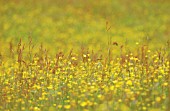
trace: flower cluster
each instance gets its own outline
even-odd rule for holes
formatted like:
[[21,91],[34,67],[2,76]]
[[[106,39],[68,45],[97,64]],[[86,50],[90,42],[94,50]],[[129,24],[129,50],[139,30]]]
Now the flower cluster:
[[[62,52],[57,53],[55,58],[53,58],[40,51],[45,51],[47,50],[40,49],[39,53],[35,54],[30,60],[24,60],[19,51],[18,57],[19,61],[15,62],[17,59],[14,58],[12,62],[10,61],[2,61],[0,68],[0,82],[1,86],[0,101],[1,106],[0,107],[1,110],[24,110],[22,111],[28,110],[39,111],[44,110],[44,111],[48,110],[52,111],[59,110],[72,110],[76,111],[81,110],[89,111],[96,110],[96,111],[101,110],[112,110],[116,111],[123,110],[123,111],[130,110],[153,110],[151,109],[165,110],[167,107],[169,95],[168,95],[170,63],[167,54],[155,53],[151,53],[150,50],[141,56],[137,56],[132,53],[127,54],[123,56],[113,59],[109,61],[105,58],[97,59],[98,57],[94,54],[88,51],[82,50],[80,54],[76,53],[70,52],[69,56],[65,56]],[[18,49],[22,48],[21,41]]]

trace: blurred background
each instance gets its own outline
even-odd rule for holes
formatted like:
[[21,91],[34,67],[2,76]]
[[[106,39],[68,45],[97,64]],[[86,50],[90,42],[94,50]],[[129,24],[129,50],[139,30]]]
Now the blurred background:
[[[35,48],[40,46],[41,43],[50,50],[51,55],[58,51],[62,51],[67,52],[72,49],[77,51],[80,47],[84,47],[98,51],[107,51],[108,43],[108,38],[110,37],[112,42],[116,42],[120,45],[123,45],[127,47],[131,50],[135,49],[139,45],[147,45],[153,50],[157,49],[165,44],[170,38],[170,30],[168,29],[170,26],[170,0],[0,0],[0,49],[1,53],[9,47],[9,44],[12,40],[12,43],[17,45],[20,37],[23,41],[27,43],[29,36],[32,37]],[[121,49],[116,46],[115,53]],[[111,27],[109,31],[105,28],[107,27]],[[106,21],[108,24],[106,26]]]

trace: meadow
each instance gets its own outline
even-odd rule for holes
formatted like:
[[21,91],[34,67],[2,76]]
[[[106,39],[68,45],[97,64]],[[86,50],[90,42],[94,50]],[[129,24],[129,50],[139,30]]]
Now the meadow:
[[87,1],[83,0],[31,0],[24,1],[18,0],[10,0],[6,1],[0,0],[0,90],[0,111],[169,111],[170,107],[170,34],[169,28],[170,26],[170,16],[169,12],[170,2],[167,0],[144,0],[140,1],[134,0],[91,0]]

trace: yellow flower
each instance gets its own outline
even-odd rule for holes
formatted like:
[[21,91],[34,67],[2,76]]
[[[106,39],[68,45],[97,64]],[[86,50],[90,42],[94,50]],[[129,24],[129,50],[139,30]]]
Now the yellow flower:
[[61,92],[57,92],[58,95],[62,95],[62,93]]
[[83,57],[86,58],[88,56],[84,54],[83,53]]
[[168,86],[168,83],[166,82],[162,85],[164,86]]
[[34,107],[34,111],[40,111],[40,108],[36,107]]
[[25,110],[25,107],[22,107],[21,110]]
[[71,105],[64,105],[65,110],[66,109],[70,109],[71,107]]
[[120,100],[119,98],[118,102],[122,102],[121,98]]
[[71,59],[73,60],[77,60],[76,57],[72,57]]
[[144,110],[148,109],[144,106],[144,107],[141,108]]
[[146,52],[150,53],[152,51],[149,50]]
[[62,105],[58,105],[58,108],[61,109],[62,107]]
[[85,107],[87,104],[87,102],[82,102],[79,104],[83,107]]
[[159,75],[158,78],[161,79],[162,77],[162,75]]
[[48,87],[46,88],[50,89],[53,89],[53,86],[51,85]]
[[130,80],[129,80],[125,83],[130,86],[132,85],[132,81]]
[[104,96],[100,94],[97,96],[100,100],[104,100]]
[[114,86],[110,86],[110,90],[113,91],[114,90]]
[[161,98],[160,97],[156,97],[155,100],[156,102],[160,102],[161,100]]

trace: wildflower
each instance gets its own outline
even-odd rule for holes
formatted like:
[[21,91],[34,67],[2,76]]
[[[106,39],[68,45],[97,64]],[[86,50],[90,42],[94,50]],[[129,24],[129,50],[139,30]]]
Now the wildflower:
[[159,75],[158,78],[161,79],[162,77],[162,75]]
[[155,98],[156,102],[160,102],[161,100],[161,98],[159,97],[157,97]]
[[25,110],[25,107],[21,107],[21,110]]
[[164,95],[163,94],[162,99],[166,99],[166,95]]
[[71,107],[71,105],[64,105],[65,110],[66,109],[70,109]]
[[168,86],[168,83],[166,82],[162,85],[164,86]]
[[149,50],[146,52],[150,53],[152,51]]
[[62,105],[58,105],[58,108],[61,109],[62,107]]
[[114,86],[111,86],[110,89],[112,92],[114,90]]
[[144,106],[141,108],[144,110],[148,109]]
[[83,57],[86,58],[88,56],[84,54],[83,53]]
[[104,100],[104,96],[100,94],[97,96],[100,100]]
[[46,88],[50,89],[53,89],[53,86],[51,85],[48,87]]
[[120,99],[117,101],[120,103],[123,101]]
[[150,107],[152,105],[148,103],[147,106]]
[[127,85],[132,86],[132,81],[130,80],[129,79],[126,83]]
[[40,111],[40,108],[36,107],[34,107],[34,111]]
[[58,95],[62,95],[62,93],[61,92],[57,92]]
[[87,104],[87,102],[82,102],[79,104],[83,107],[85,107]]
[[73,60],[77,60],[76,57],[72,57],[71,59]]

